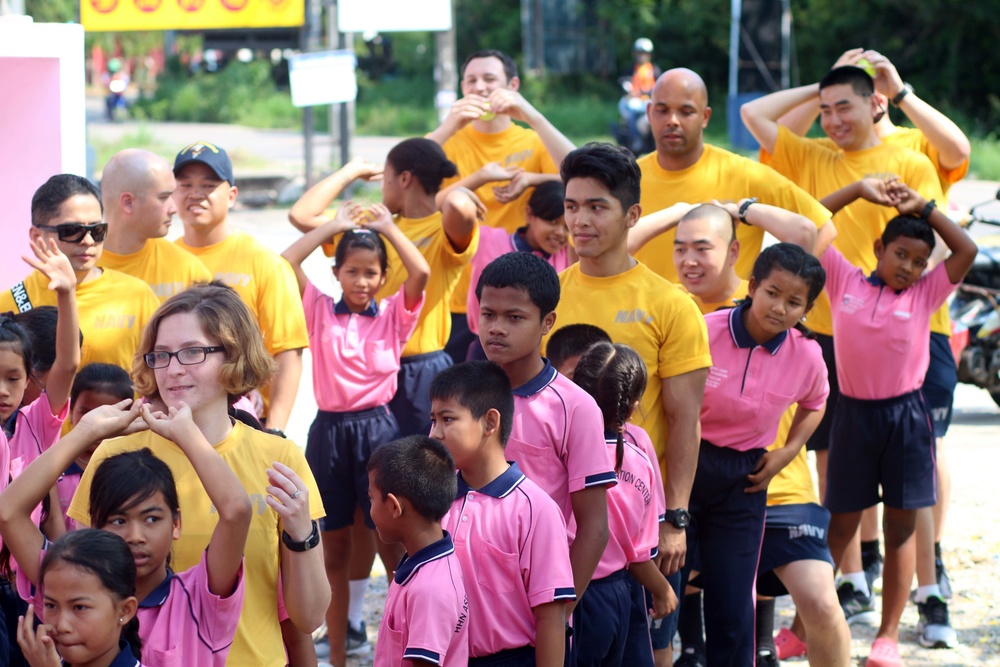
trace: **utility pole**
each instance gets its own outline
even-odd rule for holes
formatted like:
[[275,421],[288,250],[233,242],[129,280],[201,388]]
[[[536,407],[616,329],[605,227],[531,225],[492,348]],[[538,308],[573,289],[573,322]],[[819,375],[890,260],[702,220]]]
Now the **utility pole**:
[[450,3],[452,16],[450,30],[435,32],[435,67],[434,76],[436,84],[435,106],[438,114],[439,122],[443,121],[452,105],[457,100],[458,76],[454,12],[454,0]]
[[[303,26],[301,47],[303,52],[316,51],[319,44],[320,30],[320,0],[306,0],[305,13],[305,21]],[[303,110],[303,127],[305,172],[306,190],[314,184],[314,155],[313,151],[314,133],[314,115],[312,106],[305,106]]]

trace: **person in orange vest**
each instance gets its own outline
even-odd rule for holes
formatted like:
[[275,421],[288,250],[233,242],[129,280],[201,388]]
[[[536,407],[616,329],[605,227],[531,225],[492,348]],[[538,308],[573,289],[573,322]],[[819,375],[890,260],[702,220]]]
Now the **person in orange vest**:
[[645,136],[649,131],[641,132],[638,125],[640,119],[645,118],[646,108],[653,88],[661,70],[652,63],[653,42],[647,38],[639,38],[633,44],[634,61],[631,73],[620,80],[626,93],[619,102],[620,117],[625,120],[627,132],[621,143],[638,155],[649,151],[645,148],[648,142]]

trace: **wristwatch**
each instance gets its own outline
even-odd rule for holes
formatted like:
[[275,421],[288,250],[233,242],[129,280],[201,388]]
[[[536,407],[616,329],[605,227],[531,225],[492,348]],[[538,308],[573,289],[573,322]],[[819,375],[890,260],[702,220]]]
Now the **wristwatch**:
[[924,220],[928,220],[930,216],[933,211],[937,206],[935,198],[927,202],[919,217]]
[[902,90],[896,95],[890,101],[893,106],[898,107],[901,102],[909,93],[913,92],[913,87],[908,83],[904,82]]
[[749,208],[752,204],[757,203],[758,199],[754,196],[743,201],[738,210],[738,215],[740,222],[749,226],[753,225],[746,220],[746,215]]
[[303,542],[297,542],[291,539],[287,532],[282,531],[282,542],[290,551],[297,552],[306,552],[318,546],[320,542],[320,534],[317,521],[312,520],[312,532]]
[[680,509],[666,510],[665,515],[666,522],[670,523],[675,527],[679,529],[684,529],[690,524],[690,514],[685,508],[678,508]]

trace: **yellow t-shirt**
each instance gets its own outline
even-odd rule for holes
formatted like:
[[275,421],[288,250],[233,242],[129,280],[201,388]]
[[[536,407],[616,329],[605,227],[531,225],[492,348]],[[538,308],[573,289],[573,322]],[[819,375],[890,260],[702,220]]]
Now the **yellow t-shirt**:
[[[734,202],[746,197],[757,197],[760,202],[776,206],[804,215],[820,227],[831,218],[831,214],[812,196],[767,166],[706,143],[703,152],[697,163],[684,170],[668,171],[661,167],[654,152],[638,160],[642,175],[641,207],[644,215],[667,208],[677,202],[704,203],[716,199],[723,202]],[[636,258],[645,263],[659,275],[673,282],[678,282],[673,260],[673,246],[675,232],[671,230],[653,239],[636,253]],[[759,228],[739,223],[736,230],[741,250],[735,268],[740,278],[749,278],[754,263],[761,250],[765,232]]]
[[[401,353],[403,357],[412,356],[442,350],[447,342],[451,332],[451,318],[449,303],[464,269],[471,263],[479,244],[479,229],[477,224],[471,243],[463,252],[456,252],[445,232],[440,211],[419,220],[397,217],[396,222],[401,231],[414,243],[426,260],[431,269],[429,279],[425,289],[425,304],[421,311],[416,329]],[[398,292],[408,275],[397,253],[390,243],[386,243],[389,266],[385,286],[376,294],[376,300],[387,298]]]
[[697,307],[684,291],[660,277],[641,262],[618,276],[603,278],[584,275],[577,263],[560,273],[561,295],[554,329],[570,324],[583,323],[595,325],[607,332],[613,341],[631,346],[644,359],[648,372],[647,387],[633,421],[647,431],[662,461],[666,444],[667,428],[662,401],[662,380],[711,366],[711,359],[705,322]]
[[[278,616],[278,575],[280,567],[280,536],[283,529],[278,516],[266,503],[267,469],[277,460],[293,469],[308,487],[311,518],[320,519],[325,513],[315,480],[301,451],[292,441],[257,431],[237,421],[230,434],[215,448],[245,487],[253,506],[253,516],[246,544],[244,569],[245,601],[227,664],[281,667],[286,665]],[[171,469],[177,489],[182,519],[182,533],[172,550],[172,566],[175,571],[182,572],[199,563],[219,519],[200,479],[184,452],[172,442],[148,431],[130,436],[105,441],[96,451],[82,477],[67,514],[85,526],[90,524],[89,496],[93,475],[101,461],[113,455],[147,447]]]
[[[797,456],[770,481],[767,491],[767,506],[812,503],[819,503],[818,498],[807,460],[807,450],[804,445]],[[772,450],[784,446],[795,414],[797,409],[797,405],[792,405],[782,415],[775,441],[767,449]]]
[[[98,278],[77,285],[76,296],[80,327],[83,334],[83,343],[81,351],[81,367],[96,362],[112,364],[131,371],[135,351],[139,345],[144,326],[159,306],[160,302],[147,284],[137,278],[105,268]],[[23,282],[0,294],[0,312],[22,312],[32,307],[57,305],[57,294],[47,288],[50,279],[38,271],[33,271]]]
[[[779,136],[770,163],[775,170],[790,178],[815,197],[822,198],[849,184],[867,177],[884,177],[895,175],[926,199],[942,201],[943,197],[936,170],[925,155],[888,143],[882,143],[871,148],[847,153],[838,149],[832,149],[810,139],[799,137],[783,126],[779,126]],[[834,245],[849,262],[867,273],[875,270],[874,241],[880,237],[887,223],[898,214],[895,208],[882,206],[863,200],[857,200],[839,211],[834,219],[838,233]],[[807,319],[806,325],[819,333],[832,335],[832,322],[829,318],[828,299],[824,293]],[[937,315],[932,320],[931,331],[939,331],[941,323]],[[950,334],[949,327],[939,333]]]
[[212,280],[212,274],[195,256],[163,238],[149,239],[142,249],[134,253],[123,255],[104,250],[99,261],[99,265],[130,275],[147,283],[162,303],[172,296],[186,289],[196,282],[208,282]]
[[[448,139],[443,146],[444,153],[458,167],[458,176],[443,182],[442,189],[472,174],[489,162],[496,162],[505,167],[521,167],[528,173],[558,173],[558,166],[549,154],[537,132],[513,123],[506,130],[496,133],[481,133],[469,124]],[[512,232],[525,224],[525,212],[531,189],[527,190],[517,200],[504,204],[497,201],[493,189],[499,183],[489,183],[474,191],[487,208],[485,224]],[[465,270],[452,298],[451,313],[467,313],[466,299],[472,268]]]

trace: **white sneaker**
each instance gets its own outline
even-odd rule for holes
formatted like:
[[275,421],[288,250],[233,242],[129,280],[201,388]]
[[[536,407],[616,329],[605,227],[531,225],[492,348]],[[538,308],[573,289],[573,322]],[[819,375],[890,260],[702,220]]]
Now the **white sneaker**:
[[917,628],[919,635],[919,643],[925,648],[954,648],[958,643],[957,634],[950,624],[947,603],[939,597],[931,596],[923,603],[918,603],[919,619]]

